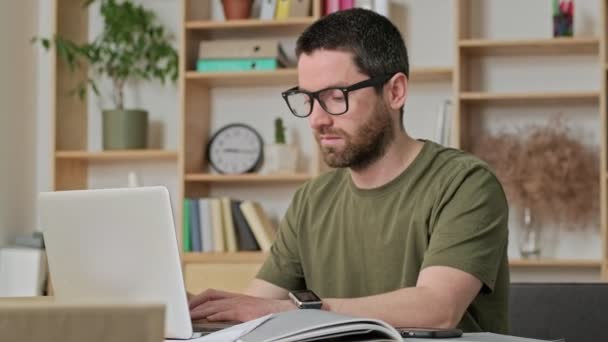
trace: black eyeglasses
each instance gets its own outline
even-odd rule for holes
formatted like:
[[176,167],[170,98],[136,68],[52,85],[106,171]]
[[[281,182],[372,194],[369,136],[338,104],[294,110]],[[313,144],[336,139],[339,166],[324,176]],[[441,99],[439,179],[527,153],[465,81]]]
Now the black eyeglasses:
[[357,83],[347,87],[330,87],[314,92],[310,92],[299,90],[297,86],[286,91],[282,92],[282,96],[293,115],[302,118],[308,117],[312,112],[315,99],[328,114],[335,115],[340,115],[345,113],[349,110],[348,93],[363,88],[382,85],[390,79],[393,75],[380,75]]

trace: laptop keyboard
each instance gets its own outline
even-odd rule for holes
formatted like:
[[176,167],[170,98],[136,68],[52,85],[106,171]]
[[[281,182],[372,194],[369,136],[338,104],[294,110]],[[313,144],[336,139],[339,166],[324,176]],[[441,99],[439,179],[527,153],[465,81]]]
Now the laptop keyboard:
[[236,324],[238,324],[238,322],[225,322],[219,323],[205,322],[201,322],[199,323],[193,323],[193,330],[195,333],[199,333],[202,335],[207,335],[214,332],[230,327]]

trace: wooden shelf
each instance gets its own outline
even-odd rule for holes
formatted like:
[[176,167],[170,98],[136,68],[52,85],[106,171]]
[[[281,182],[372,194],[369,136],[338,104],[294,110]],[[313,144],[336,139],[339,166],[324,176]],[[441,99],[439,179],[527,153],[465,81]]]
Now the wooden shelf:
[[185,263],[261,263],[268,257],[267,253],[261,252],[253,252],[217,253],[186,253],[182,254],[182,261]]
[[83,151],[59,151],[55,152],[55,157],[58,159],[84,160],[91,161],[110,161],[133,160],[166,160],[177,159],[177,151],[159,150],[122,150],[120,151],[101,151],[97,152]]
[[599,260],[571,260],[549,259],[516,259],[514,260],[509,260],[509,265],[512,267],[547,267],[558,268],[562,267],[575,268],[600,268],[603,263]]
[[311,179],[313,177],[309,174],[253,174],[231,175],[201,173],[199,174],[188,174],[185,176],[185,180],[191,182],[225,183],[254,183],[277,182],[303,182]]
[[537,92],[515,93],[501,93],[479,92],[465,92],[460,94],[460,99],[463,101],[475,102],[474,101],[482,102],[499,101],[528,101],[526,102],[539,101],[564,102],[564,101],[573,102],[599,102],[600,93],[595,91],[589,91],[587,92]]
[[284,29],[287,27],[299,27],[303,28],[313,23],[317,19],[313,17],[303,17],[301,18],[291,18],[283,20],[266,20],[248,19],[240,20],[218,21],[189,21],[185,23],[186,29],[193,30],[219,30],[217,31],[236,29]]
[[468,53],[482,55],[515,55],[554,54],[558,55],[579,54],[596,54],[599,50],[599,38],[549,38],[547,39],[506,40],[488,40],[482,39],[462,40],[458,43],[461,51]]
[[[191,81],[200,82],[210,87],[223,86],[259,86],[260,84],[269,85],[286,85],[295,86],[297,83],[297,69],[293,68],[286,68],[269,71],[253,71],[231,72],[204,72],[190,71],[186,72],[186,79]],[[411,70],[409,79],[417,82],[430,81],[449,81],[452,77],[452,69],[448,67],[431,67],[427,68],[416,68]]]
[[232,72],[208,72],[204,73],[195,71],[190,71],[186,72],[186,79],[202,83],[211,87],[220,86],[233,86],[288,85],[294,86],[297,82],[297,69],[278,69],[271,71],[254,71]]
[[410,71],[410,80],[415,82],[432,81],[449,81],[452,79],[453,69],[449,67],[429,67],[425,68],[415,68]]

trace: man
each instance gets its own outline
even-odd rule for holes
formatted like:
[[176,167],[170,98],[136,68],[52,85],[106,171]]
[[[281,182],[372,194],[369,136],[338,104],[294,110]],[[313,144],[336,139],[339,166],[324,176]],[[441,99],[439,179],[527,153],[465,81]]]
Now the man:
[[350,315],[378,318],[398,327],[459,327],[466,331],[508,332],[507,309],[509,278],[507,259],[507,203],[500,184],[484,163],[463,152],[446,148],[431,142],[413,140],[402,128],[401,122],[407,93],[409,68],[406,48],[400,33],[386,18],[367,10],[353,9],[332,14],[311,25],[299,39],[297,45],[299,86],[282,93],[293,115],[307,118],[328,165],[337,169],[308,182],[297,191],[283,221],[268,258],[244,295],[208,290],[190,300],[192,319],[246,321],[269,313],[295,309],[297,305],[288,298],[289,291],[308,289],[314,291],[322,300],[322,309]]

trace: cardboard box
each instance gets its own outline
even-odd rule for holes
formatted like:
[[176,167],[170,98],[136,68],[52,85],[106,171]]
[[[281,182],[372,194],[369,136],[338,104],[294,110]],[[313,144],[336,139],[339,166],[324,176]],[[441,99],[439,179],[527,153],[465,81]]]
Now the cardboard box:
[[200,41],[198,59],[226,59],[249,58],[278,58],[280,54],[279,40],[273,39],[225,39],[227,40]]
[[164,341],[164,305],[156,304],[141,304],[83,303],[57,303],[50,297],[33,297],[29,298],[0,298],[0,342],[37,342],[41,341],[50,342],[159,342]]

